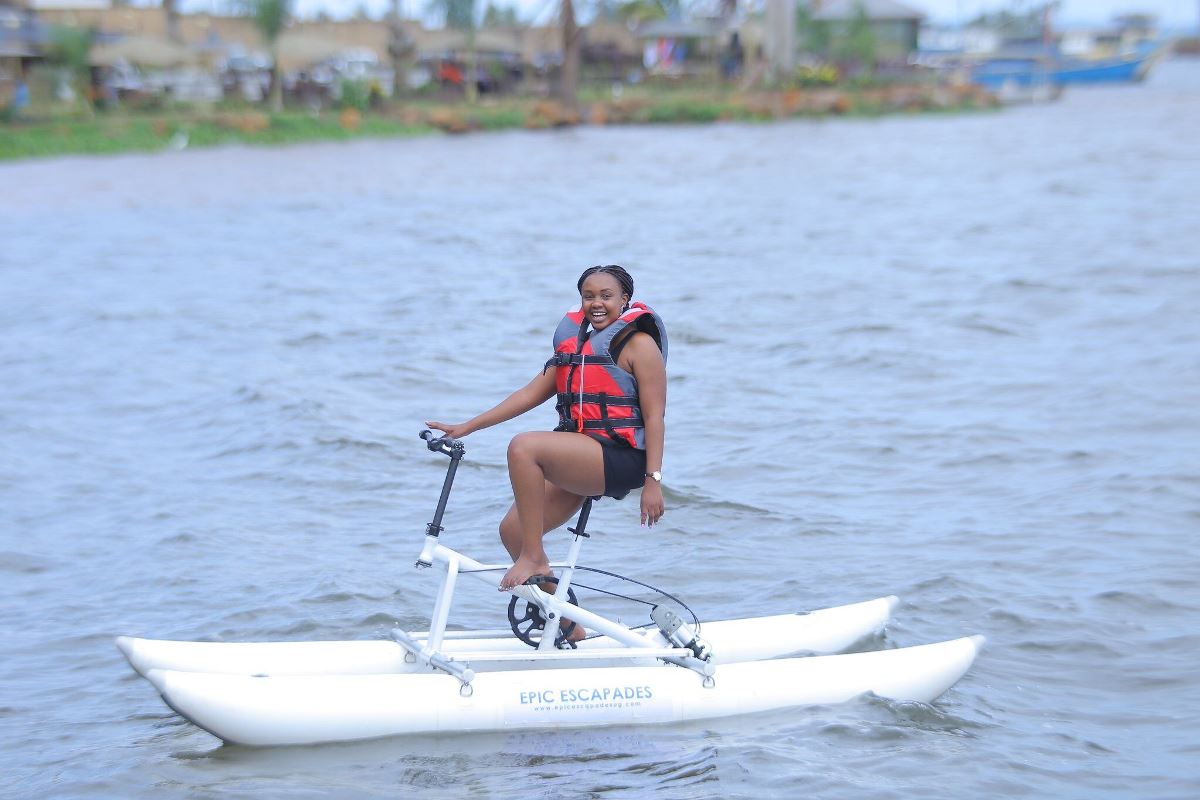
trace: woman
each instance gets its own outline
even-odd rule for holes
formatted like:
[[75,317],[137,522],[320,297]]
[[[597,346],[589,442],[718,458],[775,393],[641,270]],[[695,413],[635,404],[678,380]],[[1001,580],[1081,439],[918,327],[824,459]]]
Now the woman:
[[563,318],[554,335],[555,354],[538,375],[495,407],[464,423],[447,424],[429,420],[426,424],[457,439],[521,415],[557,394],[560,425],[553,431],[519,433],[508,446],[508,466],[515,500],[500,525],[500,537],[514,562],[499,583],[499,591],[508,591],[534,577],[551,575],[550,563],[543,547],[543,535],[569,521],[586,497],[604,495],[619,499],[641,485],[641,524],[653,526],[664,513],[661,483],[666,391],[665,359],[667,347],[665,328],[656,314],[642,303],[631,303],[634,281],[621,266],[611,265],[588,268],[576,283],[582,303]]

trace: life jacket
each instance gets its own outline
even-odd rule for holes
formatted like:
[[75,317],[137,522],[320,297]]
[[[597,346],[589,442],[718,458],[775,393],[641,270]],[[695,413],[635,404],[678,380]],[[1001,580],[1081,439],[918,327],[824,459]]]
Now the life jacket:
[[616,320],[602,330],[588,333],[589,321],[582,306],[567,312],[554,333],[554,355],[546,364],[546,368],[555,366],[559,423],[555,430],[583,432],[596,438],[639,449],[645,449],[644,425],[639,403],[637,383],[633,375],[618,366],[609,349],[615,337],[629,326],[652,335],[666,360],[667,338],[664,324],[658,315],[641,302],[635,302]]

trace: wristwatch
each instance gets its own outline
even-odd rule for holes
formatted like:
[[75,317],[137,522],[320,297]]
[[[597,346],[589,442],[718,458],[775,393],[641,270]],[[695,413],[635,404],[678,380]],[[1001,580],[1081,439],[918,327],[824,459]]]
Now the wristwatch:
[[657,482],[661,483],[662,479],[661,471],[654,471],[645,473],[645,477],[649,478],[653,478]]

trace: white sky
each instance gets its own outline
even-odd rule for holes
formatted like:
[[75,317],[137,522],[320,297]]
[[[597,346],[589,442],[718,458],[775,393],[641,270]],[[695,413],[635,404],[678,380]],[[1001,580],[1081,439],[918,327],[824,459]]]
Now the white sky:
[[[1200,0],[1066,0],[1058,16],[1064,24],[1083,24],[1108,22],[1115,14],[1131,12],[1144,12],[1156,14],[1164,25],[1175,27],[1196,27],[1200,9]],[[952,22],[958,19],[969,19],[981,12],[1014,7],[1015,3],[1005,0],[900,0],[907,5],[923,10],[932,18]],[[1026,8],[1033,3],[1025,2]]]
[[[1192,31],[1200,27],[1200,0],[1065,0],[1056,20],[1058,24],[1076,26],[1107,23],[1115,14],[1135,11],[1156,14],[1163,26],[1169,29]],[[1035,0],[899,0],[907,5],[923,11],[934,21],[951,23],[972,18],[980,12],[1032,5]],[[391,7],[391,0],[293,0],[294,11],[301,17],[313,17],[321,10],[335,17],[351,16],[358,8],[365,8],[373,16],[380,16]],[[552,18],[560,0],[477,0],[481,11],[489,1],[498,6],[515,5],[522,19],[544,22]],[[186,9],[225,12],[235,0],[183,0]],[[422,17],[429,5],[429,0],[399,0],[405,16]],[[588,0],[575,0],[577,12],[583,14]],[[155,4],[155,0],[142,0],[139,4]]]

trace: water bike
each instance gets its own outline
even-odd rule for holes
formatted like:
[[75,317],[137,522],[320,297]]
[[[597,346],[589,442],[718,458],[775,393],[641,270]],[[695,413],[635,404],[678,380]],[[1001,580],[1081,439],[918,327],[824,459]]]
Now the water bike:
[[[809,612],[700,623],[682,601],[645,583],[632,582],[655,593],[648,623],[634,628],[580,606],[573,588],[590,569],[577,564],[592,507],[592,497],[582,503],[565,561],[552,563],[557,579],[535,579],[512,590],[508,608],[509,629],[453,631],[447,627],[459,577],[474,577],[493,587],[509,565],[483,564],[440,543],[443,516],[465,447],[459,440],[422,431],[427,448],[450,459],[433,520],[427,525],[416,567],[434,570],[441,576],[428,631],[394,630],[387,640],[248,643],[187,642],[119,637],[115,642],[134,669],[152,683],[168,706],[196,725],[227,742],[255,746],[298,745],[439,732],[470,732],[622,725],[708,719],[808,705],[839,703],[867,693],[902,701],[931,702],[955,684],[972,665],[985,639],[979,636],[890,650],[843,653],[884,628],[898,602],[895,596]],[[576,643],[569,640],[573,624],[595,633]],[[600,570],[590,572],[631,580]]]

